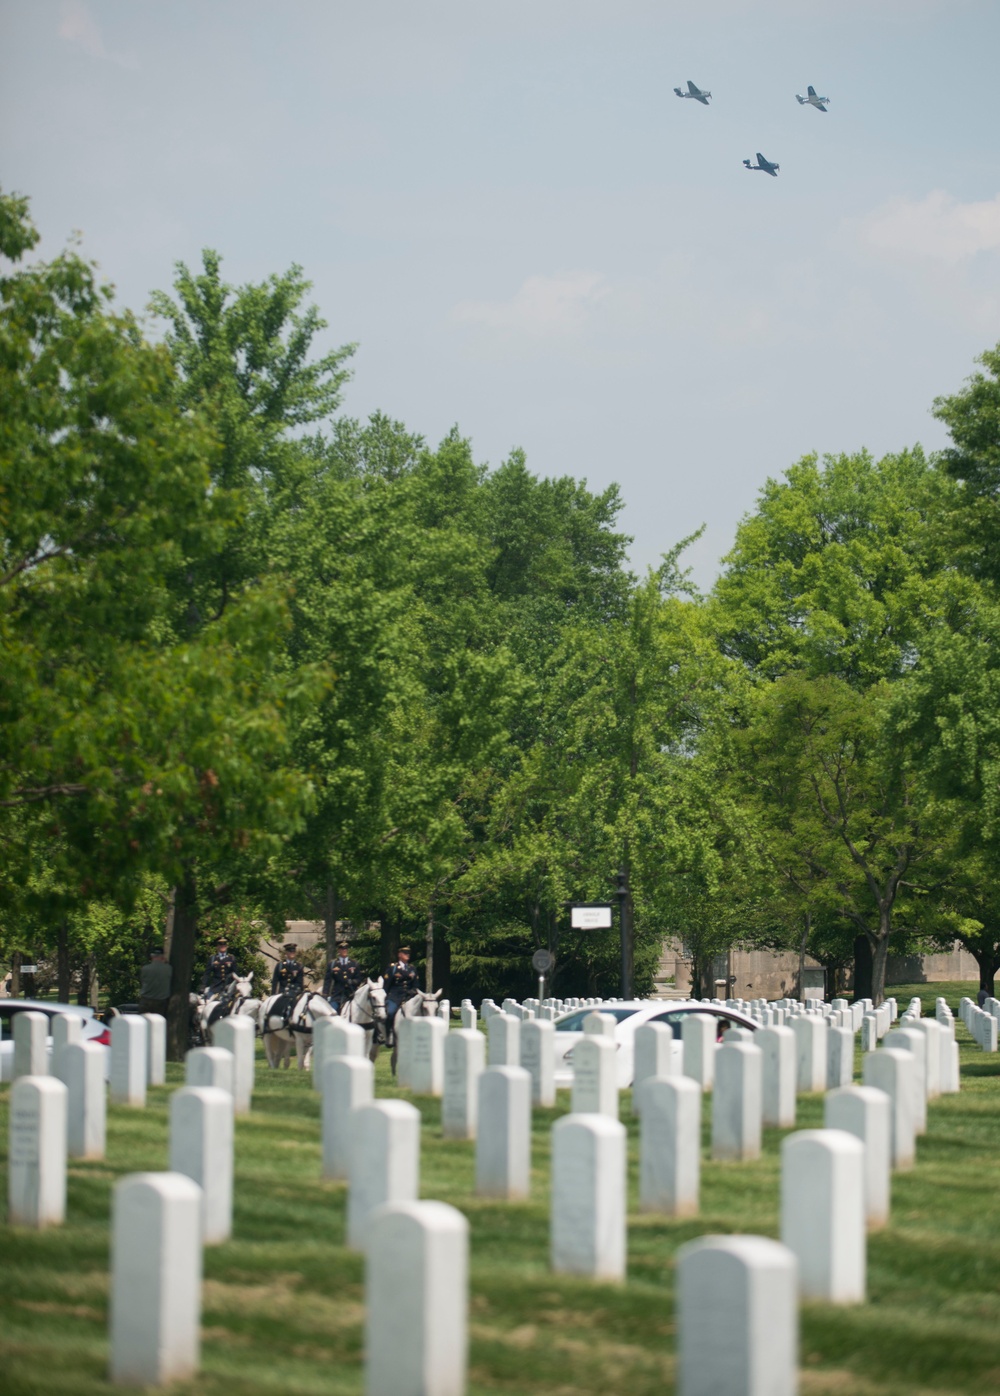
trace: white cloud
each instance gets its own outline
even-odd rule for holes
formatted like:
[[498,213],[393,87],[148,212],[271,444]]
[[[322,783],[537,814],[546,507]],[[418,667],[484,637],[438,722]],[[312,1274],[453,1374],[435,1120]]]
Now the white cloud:
[[91,57],[110,61],[123,67],[135,69],[138,65],[133,57],[110,52],[106,49],[99,26],[89,6],[82,0],[61,0],[58,32],[59,37],[78,46]]
[[546,276],[538,275],[527,277],[511,299],[500,301],[462,301],[453,308],[452,318],[455,323],[538,338],[573,334],[583,328],[595,307],[609,296],[610,290],[601,273],[580,270]]
[[934,190],[921,200],[895,199],[875,211],[861,225],[863,242],[880,252],[955,264],[980,252],[1000,250],[1000,194],[990,201],[961,203],[943,190]]

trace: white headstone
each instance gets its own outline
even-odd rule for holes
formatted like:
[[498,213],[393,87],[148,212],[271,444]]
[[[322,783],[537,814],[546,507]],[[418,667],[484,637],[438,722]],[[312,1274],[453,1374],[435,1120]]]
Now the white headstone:
[[202,1241],[204,1245],[219,1244],[230,1238],[232,1228],[233,1176],[233,1102],[230,1092],[211,1086],[188,1086],[178,1090],[171,1096],[169,1111],[169,1158],[171,1171],[192,1179],[201,1190]]
[[863,1052],[875,1050],[878,1042],[878,1019],[875,1013],[864,1014],[861,1023],[861,1047]]
[[899,1049],[884,1047],[865,1056],[863,1060],[863,1084],[882,1090],[890,1098],[890,1149],[893,1169],[901,1171],[912,1169],[915,1161],[914,1102],[916,1091],[916,1064],[912,1053]]
[[914,1110],[913,1119],[915,1136],[919,1137],[926,1133],[927,1123],[927,1096],[926,1079],[927,1057],[927,1040],[921,1030],[915,1026],[906,1026],[893,1029],[885,1036],[885,1047],[910,1051],[914,1058]]
[[683,1246],[677,1253],[677,1396],[796,1396],[798,1389],[798,1304],[797,1263],[794,1254],[784,1245],[760,1236],[708,1236]]
[[232,1053],[221,1047],[213,1046],[190,1049],[185,1058],[185,1084],[189,1086],[211,1086],[225,1091],[229,1094],[233,1107],[235,1107],[234,1088],[234,1061]]
[[66,1083],[64,1060],[65,1049],[70,1045],[82,1042],[83,1020],[80,1015],[68,1014],[55,1014],[51,1022],[52,1049],[49,1067],[51,1074]]
[[920,1017],[914,1024],[918,1031],[922,1031],[926,1039],[925,1058],[925,1079],[927,1100],[937,1099],[941,1093],[941,1044],[942,1028],[937,1019]]
[[617,1022],[613,1014],[594,1011],[587,1015],[583,1022],[583,1030],[585,1034],[599,1036],[614,1039]]
[[889,1216],[891,1165],[891,1101],[886,1093],[873,1087],[850,1085],[830,1092],[825,1099],[824,1128],[842,1130],[860,1139],[864,1146],[865,1210],[869,1230],[885,1225]]
[[469,1250],[468,1222],[459,1210],[435,1200],[384,1204],[373,1214],[366,1258],[365,1292],[366,1306],[366,1396],[463,1396],[466,1390]]
[[322,1175],[326,1179],[345,1180],[349,1177],[351,1138],[353,1125],[351,1112],[355,1107],[371,1103],[374,1099],[374,1064],[365,1057],[343,1055],[327,1057],[323,1064],[321,1078],[321,1107]]
[[514,1066],[519,1065],[520,1055],[520,1019],[506,1012],[492,1014],[488,1021],[488,1053],[487,1060],[489,1066],[509,1065]]
[[683,1060],[683,1073],[692,1079],[705,1091],[712,1090],[716,1044],[716,1019],[709,1014],[691,1013],[684,1015],[682,1024]]
[[49,1065],[47,1039],[48,1033],[48,1019],[46,1014],[30,1010],[20,1010],[13,1015],[12,1034],[14,1043],[13,1064],[13,1081],[23,1076],[39,1077],[49,1075]]
[[410,1030],[413,1020],[405,1016],[401,1007],[394,1017],[394,1030],[397,1046],[396,1080],[399,1087],[409,1089],[410,1085],[410,1045],[411,1041]]
[[758,1158],[761,1150],[762,1108],[762,1052],[750,1042],[737,1041],[723,1044],[716,1050],[715,1081],[712,1103],[712,1157],[717,1160],[747,1161]]
[[174,1173],[149,1173],[126,1176],[114,1187],[112,1207],[110,1326],[110,1379],[116,1385],[158,1386],[195,1376],[199,1368],[202,1264],[201,1217],[201,1189],[188,1177]]
[[639,1026],[634,1035],[633,1058],[632,1110],[637,1116],[641,1111],[641,1086],[644,1081],[653,1077],[664,1078],[679,1076],[683,1073],[683,1043],[679,1038],[675,1038],[671,1024],[652,1022]]
[[411,1022],[409,1051],[410,1071],[409,1085],[414,1094],[440,1097],[443,1091],[444,1067],[444,1044],[449,1032],[447,1024],[440,1018],[418,1017]]
[[796,1113],[796,1088],[797,1078],[796,1041],[794,1032],[790,1027],[777,1025],[757,1031],[754,1040],[762,1053],[762,1121],[764,1125],[782,1128],[794,1127]]
[[570,1115],[558,1119],[552,1131],[551,1266],[555,1272],[579,1274],[597,1279],[624,1280],[626,1262],[626,1130],[620,1122],[603,1115]]
[[71,1043],[66,1049],[63,1061],[64,1079],[67,1089],[67,1152],[70,1157],[84,1159],[102,1159],[105,1155],[106,1133],[106,1101],[105,1066],[106,1048],[94,1042]]
[[796,1035],[797,1063],[797,1089],[799,1093],[818,1092],[825,1090],[827,1078],[827,1041],[828,1027],[825,1018],[814,1014],[802,1014],[794,1019],[793,1030]]
[[143,1016],[129,1014],[115,1017],[111,1025],[110,1100],[115,1104],[140,1108],[145,1106],[148,1070],[147,1059],[148,1025]]
[[532,1103],[547,1108],[554,1106],[556,1099],[555,1074],[555,1045],[554,1028],[551,1021],[540,1019],[522,1023],[520,1035],[520,1064],[531,1075]]
[[393,1099],[376,1101],[353,1108],[350,1121],[349,1188],[347,1208],[347,1246],[357,1250],[364,1250],[373,1211],[386,1202],[415,1202],[419,1190],[420,1112],[408,1102]]
[[574,1114],[603,1114],[618,1119],[617,1045],[611,1038],[590,1034],[579,1039],[573,1048],[573,1075],[571,1109]]
[[233,1014],[220,1021],[214,1031],[214,1044],[232,1055],[234,1111],[236,1115],[245,1115],[250,1112],[255,1079],[256,1030],[253,1021],[247,1016]]
[[835,1129],[801,1131],[785,1138],[781,1150],[781,1239],[798,1258],[801,1297],[838,1304],[862,1303],[866,1288],[866,1254],[864,1145],[852,1135]]
[[475,1028],[464,1028],[448,1034],[444,1044],[444,1082],[441,1112],[442,1132],[445,1138],[472,1140],[476,1138],[478,1114],[478,1079],[485,1068],[486,1042],[484,1035]]
[[530,1190],[531,1134],[531,1077],[522,1067],[503,1066],[489,1068],[480,1073],[478,1081],[478,1131],[476,1145],[476,1194],[481,1196],[513,1200],[527,1198]]
[[152,1086],[163,1086],[166,1082],[166,1060],[167,1024],[165,1016],[158,1013],[147,1013],[142,1015],[147,1023],[147,1085]]
[[640,1104],[639,1192],[641,1210],[679,1217],[697,1214],[699,1202],[701,1135],[701,1089],[691,1078],[679,1075],[667,1078],[647,1077],[639,1088]]
[[13,1226],[38,1229],[60,1224],[65,1220],[66,1202],[67,1121],[67,1088],[60,1080],[48,1075],[37,1077],[19,1076],[10,1090],[8,1192],[8,1222]]
[[826,1086],[829,1090],[849,1085],[853,1081],[854,1058],[854,1035],[852,1030],[846,1026],[831,1025],[828,1029]]
[[[311,1061],[313,1085],[316,1090],[321,1090],[322,1066],[328,1057],[346,1055],[362,1058],[367,1054],[367,1035],[362,1027],[338,1016],[318,1018],[313,1029],[313,1052]],[[396,1016],[397,1033],[403,1020]]]
[[462,1029],[467,1030],[478,1030],[478,1019],[476,1011],[473,1005],[464,1003],[461,1007],[461,1021]]

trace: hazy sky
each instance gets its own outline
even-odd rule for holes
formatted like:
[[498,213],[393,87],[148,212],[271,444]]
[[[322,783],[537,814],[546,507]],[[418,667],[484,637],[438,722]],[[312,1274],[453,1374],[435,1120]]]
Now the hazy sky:
[[[763,481],[805,453],[942,445],[945,436],[928,413],[934,396],[958,388],[982,350],[1000,340],[1000,2],[988,0],[427,0],[0,0],[0,184],[30,194],[48,255],[75,229],[127,304],[141,310],[152,287],[169,287],[173,263],[217,247],[230,281],[255,280],[298,261],[311,279],[333,343],[360,343],[343,408],[358,417],[380,407],[435,443],[456,421],[482,460],[495,464],[520,445],[534,471],[621,483],[637,568],[704,523],[708,531],[688,557],[706,584]],[[778,179],[745,172],[740,161],[759,150],[782,165]],[[709,109],[672,95],[689,77],[715,94]],[[794,101],[810,82],[832,101],[827,116]]]

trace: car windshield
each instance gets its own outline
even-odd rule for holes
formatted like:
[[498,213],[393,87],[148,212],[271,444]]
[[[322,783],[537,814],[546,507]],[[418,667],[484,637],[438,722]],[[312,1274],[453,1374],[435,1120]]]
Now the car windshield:
[[717,1023],[716,1034],[717,1040],[721,1040],[724,1033],[731,1027],[749,1027],[743,1020],[719,1011],[700,1008],[689,1010],[685,1012],[677,1010],[662,1013],[651,1021],[668,1023],[671,1027],[675,1037],[679,1039],[682,1035],[682,1027],[685,1017],[689,1016],[690,1012],[698,1011],[715,1018]]
[[595,1012],[612,1015],[618,1023],[639,1011],[633,1007],[624,1007],[600,1006],[578,1010],[557,1021],[555,1025],[556,1031],[565,1032],[582,1032],[584,1020],[591,1014]]

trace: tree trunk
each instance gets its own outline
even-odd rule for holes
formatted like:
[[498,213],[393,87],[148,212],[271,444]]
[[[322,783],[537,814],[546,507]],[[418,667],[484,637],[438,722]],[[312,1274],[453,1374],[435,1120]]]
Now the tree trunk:
[[379,973],[383,973],[396,958],[399,944],[399,927],[396,918],[387,912],[382,912],[379,917],[380,931],[380,960]]
[[443,935],[439,927],[436,932],[435,951],[435,972],[437,983],[441,989],[443,998],[451,999],[451,948],[446,931]]
[[197,934],[197,893],[194,867],[187,865],[182,881],[175,890],[173,935],[171,945],[172,989],[169,1003],[167,1033],[169,1058],[174,1061],[182,1061],[188,1049],[190,1008],[189,997],[194,965]]
[[326,890],[326,900],[324,917],[326,952],[326,964],[328,968],[337,955],[336,947],[338,914],[338,901],[332,884],[328,884]]
[[805,964],[808,942],[811,929],[811,915],[808,911],[803,916],[803,928],[799,948],[798,995],[800,1003],[805,1001],[805,986],[804,982],[805,972]]
[[10,996],[18,999],[21,995],[22,986],[21,981],[21,973],[22,955],[20,951],[13,951],[11,958],[11,985]]
[[431,994],[434,990],[434,911],[432,906],[428,912],[426,935],[425,991]]
[[57,997],[60,1002],[69,1004],[70,1000],[70,975],[68,921],[64,918],[60,921],[57,933]]
[[888,921],[888,915],[883,915],[880,919],[880,927],[879,934],[873,938],[872,985],[871,997],[875,1007],[879,1007],[885,1000],[885,984],[891,925],[882,924]]
[[90,983],[93,970],[93,956],[88,956],[84,961],[80,973],[80,985],[77,997],[77,1004],[84,1007],[90,1003]]
[[855,938],[854,949],[853,997],[855,1001],[865,998],[872,998],[872,970],[873,966],[872,949],[867,934],[860,934]]
[[165,920],[164,943],[164,951],[165,957],[169,961],[171,956],[177,888],[172,886],[169,893],[168,906]]
[[986,950],[972,950],[973,955],[979,967],[980,983],[980,990],[985,992],[988,996],[994,996],[994,981],[1000,963],[993,948]]

